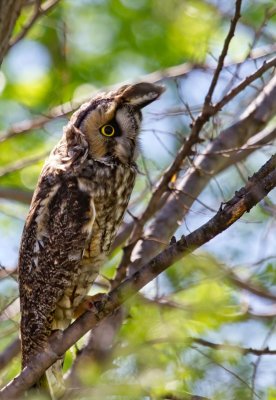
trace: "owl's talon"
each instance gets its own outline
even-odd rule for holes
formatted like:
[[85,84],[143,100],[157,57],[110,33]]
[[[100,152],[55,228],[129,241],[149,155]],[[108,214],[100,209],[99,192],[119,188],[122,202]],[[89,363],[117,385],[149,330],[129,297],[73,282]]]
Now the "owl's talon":
[[84,312],[89,311],[96,312],[97,310],[97,308],[95,306],[95,302],[99,301],[102,299],[103,293],[98,293],[98,294],[91,296],[85,296],[83,300],[79,305],[74,312],[74,317],[75,319],[82,315]]
[[63,330],[61,329],[54,329],[53,331],[52,329],[51,336],[51,337],[56,339],[60,339],[63,333]]
[[[95,279],[111,246],[128,204],[130,195],[133,189],[137,172],[135,160],[138,139],[141,123],[141,109],[160,97],[165,87],[146,82],[123,86],[110,92],[97,95],[80,107],[65,127],[63,136],[52,152],[42,171],[33,199],[22,236],[18,269],[19,273],[20,299],[23,318],[21,324],[22,352],[22,367],[27,366],[33,355],[39,353],[53,330],[57,328],[66,329],[73,317],[77,318],[87,311],[104,315],[110,304],[110,296],[105,294],[83,297]],[[61,361],[51,366],[47,373],[48,387],[53,398],[59,398],[63,391]],[[62,337],[58,331],[51,340],[55,341],[57,337]],[[136,223],[140,222],[133,216]],[[43,377],[39,380],[44,384]]]

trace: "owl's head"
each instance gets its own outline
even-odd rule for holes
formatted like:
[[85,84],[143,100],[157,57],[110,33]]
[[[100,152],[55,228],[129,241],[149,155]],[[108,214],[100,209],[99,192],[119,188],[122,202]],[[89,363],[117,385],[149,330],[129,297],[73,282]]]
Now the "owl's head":
[[106,93],[101,93],[88,102],[82,105],[78,111],[73,114],[71,121],[75,128],[83,134],[88,144],[89,152],[92,158],[99,160],[106,160],[111,157],[117,159],[123,163],[129,163],[135,159],[137,139],[142,119],[141,109],[157,99],[164,91],[164,87],[149,83],[137,83],[139,84],[121,86],[118,90]]

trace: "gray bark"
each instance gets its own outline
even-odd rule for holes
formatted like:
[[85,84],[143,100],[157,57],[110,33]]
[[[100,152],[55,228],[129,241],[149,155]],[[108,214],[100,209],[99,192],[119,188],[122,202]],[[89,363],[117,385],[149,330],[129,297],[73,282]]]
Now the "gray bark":
[[238,121],[223,131],[207,148],[204,155],[200,155],[195,159],[194,164],[176,186],[181,193],[175,192],[171,194],[166,203],[156,215],[154,219],[145,232],[144,238],[153,237],[154,240],[144,240],[138,242],[133,251],[131,258],[133,262],[130,269],[130,275],[139,269],[145,262],[153,257],[166,247],[164,243],[166,243],[174,233],[189,210],[194,201],[208,184],[211,178],[231,164],[231,157],[226,157],[222,154],[215,154],[216,152],[229,149],[241,147],[251,138],[262,130],[276,113],[276,75],[267,85],[256,99],[245,111],[240,117]]

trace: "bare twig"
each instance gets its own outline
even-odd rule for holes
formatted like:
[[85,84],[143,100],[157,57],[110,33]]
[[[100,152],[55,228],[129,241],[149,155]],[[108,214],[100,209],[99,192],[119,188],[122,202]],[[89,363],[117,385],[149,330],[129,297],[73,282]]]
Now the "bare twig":
[[218,111],[223,107],[254,81],[259,78],[267,71],[271,68],[276,67],[276,57],[275,57],[267,61],[264,61],[263,65],[252,74],[248,76],[234,88],[223,97],[220,101],[215,104],[213,108],[217,111]]
[[[248,52],[246,56],[246,60],[248,60],[253,52],[256,45],[261,36],[262,32],[262,31],[268,20],[272,17],[276,10],[272,10],[268,11],[268,9],[265,13],[263,20],[257,30],[258,31],[254,31],[254,35],[253,40],[249,47]],[[242,66],[242,64],[237,64],[233,75],[232,78],[224,90],[225,94],[226,93],[230,90],[233,85],[235,81],[235,79],[239,78],[239,72]]]
[[223,269],[224,273],[225,272],[226,276],[235,286],[250,292],[255,295],[259,297],[265,298],[267,299],[276,301],[276,294],[274,294],[260,287],[248,280],[248,281],[243,280],[239,277],[232,271],[228,269]]
[[[237,373],[226,367],[222,364],[217,361],[213,358],[211,357],[207,354],[203,352],[199,349],[197,347],[191,346],[192,348],[205,357],[210,360],[210,361],[224,370],[234,377],[244,385],[250,390],[250,392],[252,391],[252,387],[247,383],[247,381],[240,377]],[[260,396],[255,392],[254,393],[254,394],[257,398],[261,400]]]
[[189,137],[180,148],[172,164],[164,173],[153,193],[151,198],[145,210],[139,218],[138,223],[135,224],[128,243],[124,250],[123,258],[118,268],[113,284],[113,288],[126,276],[126,267],[129,263],[132,251],[142,234],[144,224],[155,212],[158,206],[158,201],[163,194],[168,188],[169,183],[181,166],[185,158],[189,155],[192,150],[193,145],[195,145],[199,139],[199,135],[204,124],[224,106],[252,82],[257,79],[266,71],[270,68],[276,66],[276,57],[265,64],[239,84],[221,100],[213,106],[209,104],[203,108],[202,112],[193,123],[191,132]]
[[9,48],[10,48],[16,44],[22,39],[23,39],[32,27],[37,21],[40,18],[52,9],[60,0],[49,0],[43,3],[42,2],[41,0],[36,0],[34,4],[34,8],[33,13],[29,19],[18,34],[18,35],[12,38],[11,39],[9,43]]
[[219,76],[223,68],[225,58],[228,52],[229,46],[231,41],[234,36],[237,23],[241,15],[240,13],[241,9],[242,0],[236,0],[235,9],[235,13],[230,25],[229,31],[225,39],[224,45],[218,60],[217,66],[207,94],[205,98],[204,106],[206,107],[207,106],[211,104],[212,100],[212,96],[213,94],[218,81]]
[[[256,361],[253,365],[253,372],[251,382],[251,388],[252,386],[251,393],[251,400],[254,400],[255,386],[256,379],[259,366],[260,365],[262,356],[267,353],[261,353],[256,355],[258,355],[258,357]],[[273,333],[275,329],[276,324],[276,320],[274,320],[272,325],[267,334],[263,342],[263,347],[266,346]]]
[[46,152],[40,155],[17,161],[14,163],[5,167],[2,167],[1,171],[0,169],[0,178],[1,178],[9,174],[17,171],[27,167],[34,164],[39,161],[43,160],[49,153],[49,151]]
[[[82,102],[87,101],[89,97],[86,99],[79,99],[73,102],[67,102],[55,107],[44,115],[28,120],[22,121],[13,125],[6,131],[0,132],[0,143],[15,136],[26,133],[32,130],[42,128],[48,121],[61,117],[66,116],[76,110]],[[141,80],[151,82],[153,83],[161,81],[165,79],[171,79],[183,76],[195,69],[206,69],[213,71],[213,67],[209,65],[202,65],[185,63],[180,65],[146,75],[140,78]],[[276,45],[275,44],[264,48],[258,49],[251,54],[251,60],[263,58],[275,53]],[[224,66],[228,67],[236,64],[231,63]],[[241,60],[237,64],[243,63],[245,60]]]
[[[217,8],[219,11],[221,16],[225,21],[229,21],[229,18],[232,18],[232,14],[228,11],[225,10],[224,7],[219,7],[220,2],[217,2]],[[248,20],[247,21],[246,14],[243,19],[242,19],[240,23],[245,27],[250,29],[253,34],[255,33],[256,29],[256,28],[252,23],[252,19]],[[275,43],[275,36],[272,32],[266,31],[262,31],[262,35],[265,40],[272,43]],[[212,5],[213,6],[214,5],[213,1],[207,0],[206,1],[207,3]],[[266,6],[269,7],[269,5]]]
[[261,349],[256,349],[249,347],[244,347],[236,345],[223,343],[223,344],[214,343],[201,338],[191,338],[191,341],[201,345],[205,347],[208,347],[216,350],[231,351],[235,351],[240,353],[244,355],[251,354],[258,356],[263,355],[276,355],[276,350],[272,350],[268,348],[270,347],[265,347]]
[[33,119],[29,120],[22,121],[13,125],[6,131],[0,133],[0,143],[6,140],[14,137],[20,134],[23,134],[35,129],[43,127],[46,123],[50,121],[67,115],[76,110],[81,104],[77,102],[68,102],[61,105],[57,106],[52,109],[46,114]]
[[[202,338],[192,337],[187,337],[187,344],[191,344],[196,343],[202,346],[221,351],[233,351],[243,354],[241,355],[246,355],[250,354],[258,356],[267,355],[272,355],[272,356],[276,355],[276,349],[271,349],[267,346],[260,349],[256,349],[251,347],[245,347],[234,344],[226,343],[215,343]],[[145,344],[147,345],[151,345],[163,343],[168,343],[169,340],[167,336],[166,338],[160,338],[146,341]],[[174,337],[173,339],[174,343],[178,342]]]
[[[193,164],[181,179],[177,183],[176,188],[191,195],[184,196],[182,195],[178,196],[174,193],[170,195],[165,204],[162,208],[162,212],[158,212],[153,221],[147,228],[143,236],[143,241],[138,241],[132,253],[131,259],[136,260],[132,264],[132,272],[136,271],[143,263],[145,257],[152,258],[164,247],[159,244],[147,241],[146,237],[156,237],[163,241],[169,240],[177,228],[179,223],[185,216],[193,203],[192,197],[197,197],[206,186],[212,177],[226,168],[235,161],[231,162],[232,155],[227,158],[217,154],[210,155],[210,153],[243,145],[247,141],[265,127],[270,119],[275,115],[276,105],[276,75],[264,88],[261,94],[248,107],[235,123],[221,132],[216,139],[211,142],[206,149],[204,154],[199,156],[194,160]],[[247,156],[247,150],[243,155],[240,153],[241,158]]]
[[21,374],[0,391],[1,398],[16,398],[25,390],[35,383],[46,369],[56,361],[75,343],[87,332],[98,324],[99,322],[119,308],[123,303],[172,264],[181,258],[185,255],[190,253],[225,230],[241,217],[244,213],[249,211],[255,205],[271,190],[276,186],[276,155],[274,155],[260,170],[251,177],[246,186],[239,190],[232,199],[225,204],[211,220],[187,236],[180,239],[146,264],[132,276],[126,280],[108,294],[103,295],[102,300],[96,301],[94,305],[96,312],[86,312],[64,331],[55,333],[51,336],[46,351],[34,357],[30,365],[24,368]]

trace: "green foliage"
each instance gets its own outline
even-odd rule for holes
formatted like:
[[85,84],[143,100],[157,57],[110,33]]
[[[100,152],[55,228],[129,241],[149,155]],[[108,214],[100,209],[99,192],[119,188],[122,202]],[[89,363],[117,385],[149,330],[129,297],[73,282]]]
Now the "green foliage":
[[275,7],[275,3],[274,0],[264,0],[261,2],[255,2],[254,6],[251,5],[250,2],[247,4],[245,15],[245,19],[254,26],[256,27],[260,25],[266,18],[267,15],[271,15],[271,20],[275,23],[276,21],[275,12],[273,12],[273,7]]
[[[12,49],[3,67],[3,71],[10,78],[7,82],[4,92],[4,96],[11,97],[35,110],[45,109],[45,103],[48,107],[71,99],[77,87],[88,82],[100,86],[131,78],[132,76],[176,64],[187,60],[204,61],[209,47],[209,43],[214,33],[218,34],[219,24],[219,17],[215,9],[201,1],[185,1],[175,0],[171,2],[164,2],[160,0],[142,1],[136,2],[115,0],[96,2],[75,2],[68,0],[62,2],[43,22],[36,24],[31,31],[26,46],[34,45],[39,54],[45,61],[43,69],[32,77],[28,75],[28,79],[23,79],[18,75],[9,71],[10,60],[16,50]],[[19,27],[24,21],[19,21]],[[22,42],[17,45],[22,47]]]
[[[46,114],[53,107],[81,96],[89,96],[97,89],[123,81],[137,79],[144,74],[186,62],[202,63],[210,59],[209,53],[219,54],[229,25],[229,18],[218,2],[194,0],[63,0],[50,13],[39,20],[32,28],[25,39],[18,43],[7,55],[0,73],[0,129],[4,132],[18,123]],[[167,392],[184,399],[190,393],[204,393],[214,400],[254,399],[248,386],[251,382],[255,356],[243,355],[239,351],[210,349],[193,342],[192,338],[203,337],[215,342],[236,343],[247,347],[246,339],[256,331],[256,344],[262,343],[266,321],[249,325],[252,321],[244,309],[246,302],[226,276],[218,255],[216,247],[187,257],[172,266],[140,294],[128,302],[125,320],[116,338],[112,354],[106,362],[92,362],[82,366],[79,378],[87,390],[81,393],[80,399],[143,400],[161,400]],[[51,120],[46,125],[0,143],[0,172],[20,161],[45,154],[58,141],[67,118]],[[134,215],[139,215],[151,193],[148,187],[163,173],[162,169],[174,155],[167,151],[166,156],[160,156],[156,162],[152,159],[146,161],[149,177],[142,159],[137,160],[139,169],[142,173],[138,177],[132,199]],[[1,234],[5,239],[11,235],[9,252],[17,252],[26,206],[0,200]],[[0,188],[14,188],[20,190],[33,190],[43,164],[42,160],[0,177]],[[248,256],[255,245],[250,228],[239,225],[229,242],[217,245],[224,249],[230,265],[242,255]],[[239,270],[250,276],[253,283],[269,290],[275,289],[276,280],[275,263],[262,263],[248,272],[246,262],[240,261]],[[244,2],[243,21],[258,29],[267,12],[274,6],[274,0]],[[0,320],[0,352],[16,337],[19,316],[15,315],[11,320]],[[17,294],[18,288],[14,279],[0,279],[0,309],[4,309]],[[252,29],[245,25],[230,47],[232,54],[243,54],[252,40]],[[184,114],[170,124],[173,139],[164,137],[165,148],[168,142],[174,154],[179,145],[175,137],[175,127],[181,132],[187,133],[189,125]],[[113,278],[122,254],[121,249],[116,249],[101,271],[105,284]],[[184,99],[194,95],[192,105],[201,102],[206,90],[206,82],[197,74]],[[0,384],[5,384],[21,370],[19,355],[4,369],[0,371]],[[265,229],[272,216],[259,207],[242,222],[254,223],[257,219],[259,229]],[[223,188],[227,199],[243,181],[231,172],[223,177]],[[180,84],[174,86],[174,99],[169,98],[164,107],[183,107],[182,98],[177,104]],[[30,7],[19,17],[14,34],[19,32],[30,15]],[[75,357],[75,349],[66,353],[64,369],[69,372]],[[276,400],[276,390],[268,385],[267,391],[259,392],[270,400]],[[222,195],[208,194],[207,204],[211,199],[217,208]],[[230,245],[237,236],[240,242],[234,251]],[[249,331],[243,336],[238,332],[246,327]],[[201,214],[193,211],[201,224]],[[158,121],[158,115],[152,114],[151,119]],[[272,27],[275,27],[275,17],[271,17]],[[95,285],[91,294],[100,289]],[[18,220],[11,218],[13,211]]]
[[[83,1],[77,2],[68,0],[62,2],[40,22],[34,25],[27,38],[11,49],[2,67],[5,84],[2,94],[2,106],[0,112],[0,128],[5,129],[11,124],[41,112],[45,112],[55,105],[71,100],[76,94],[83,93],[90,94],[93,87],[100,87],[133,77],[148,72],[190,60],[199,62],[205,59],[213,33],[218,35],[219,27],[219,16],[214,8],[201,1],[187,1],[175,0],[169,3],[158,0],[132,2],[127,0]],[[24,135],[0,144],[1,157],[0,165],[4,165],[13,159],[12,154],[16,156],[16,160],[23,159],[27,155],[41,154],[54,143],[44,130],[36,130],[31,134]],[[32,188],[40,171],[40,166],[23,170],[23,174],[15,172],[0,179],[1,184],[5,185]],[[18,21],[16,31],[18,31],[29,15],[28,9]],[[22,70],[18,74],[17,63],[22,64]]]
[[267,265],[262,268],[259,272],[260,273],[255,274],[254,279],[255,280],[263,286],[271,289],[276,286],[276,263],[268,263]]

